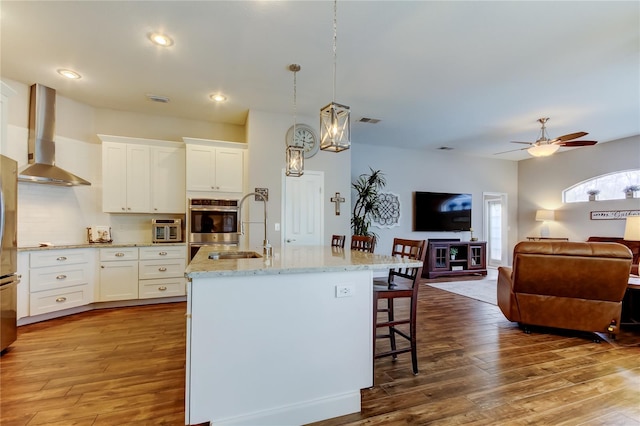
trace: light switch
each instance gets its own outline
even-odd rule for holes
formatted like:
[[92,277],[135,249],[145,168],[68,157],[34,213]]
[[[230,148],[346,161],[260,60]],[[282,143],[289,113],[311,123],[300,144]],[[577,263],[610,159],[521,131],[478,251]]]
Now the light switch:
[[280,231],[280,223],[275,223],[274,225],[275,231]]

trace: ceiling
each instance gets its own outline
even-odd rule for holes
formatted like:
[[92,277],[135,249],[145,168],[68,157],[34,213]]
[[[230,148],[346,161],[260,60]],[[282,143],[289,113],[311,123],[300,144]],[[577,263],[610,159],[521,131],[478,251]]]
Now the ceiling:
[[[337,6],[336,102],[351,106],[352,113],[352,142],[434,150],[447,146],[465,154],[512,160],[529,158],[525,150],[494,156],[498,152],[525,147],[508,141],[535,141],[539,135],[538,117],[552,117],[546,127],[550,138],[578,131],[590,132],[586,139],[604,142],[640,134],[640,2],[584,1],[340,1]],[[1,76],[30,85],[37,82],[56,89],[58,94],[96,107],[243,125],[250,109],[279,112],[293,115],[293,74],[287,68],[293,62],[303,67],[297,75],[297,116],[318,117],[319,109],[333,100],[333,1],[1,1]],[[164,32],[175,40],[171,47],[153,46],[147,37],[150,32]],[[82,74],[81,80],[65,80],[55,72],[60,68],[70,68]],[[207,96],[222,91],[229,101],[215,105]],[[148,101],[147,93],[171,98],[167,104]],[[376,124],[358,122],[363,117],[382,120]]]

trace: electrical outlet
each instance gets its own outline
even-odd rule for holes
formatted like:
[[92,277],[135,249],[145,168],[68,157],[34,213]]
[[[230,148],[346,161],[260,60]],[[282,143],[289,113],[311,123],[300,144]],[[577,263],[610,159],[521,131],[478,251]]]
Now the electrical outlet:
[[336,288],[336,298],[351,297],[354,295],[354,290],[353,286],[343,285],[338,285],[334,288]]
[[275,223],[274,226],[275,230],[274,228],[275,231],[280,231],[280,223]]

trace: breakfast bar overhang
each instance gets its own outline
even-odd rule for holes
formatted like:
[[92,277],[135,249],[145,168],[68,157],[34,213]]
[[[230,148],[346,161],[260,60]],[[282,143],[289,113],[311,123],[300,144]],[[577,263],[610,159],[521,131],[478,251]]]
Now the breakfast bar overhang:
[[197,424],[207,422],[217,425],[299,425],[360,411],[360,389],[373,386],[372,278],[374,270],[383,270],[399,266],[419,266],[422,262],[330,247],[294,246],[276,250],[270,258],[209,259],[209,250],[200,250],[186,270],[189,279],[187,295],[187,347],[185,424]]

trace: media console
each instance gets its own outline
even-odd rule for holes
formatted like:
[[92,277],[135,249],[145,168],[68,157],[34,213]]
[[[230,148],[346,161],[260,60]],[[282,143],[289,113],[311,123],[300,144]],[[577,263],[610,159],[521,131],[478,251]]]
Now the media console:
[[423,278],[433,278],[443,276],[466,275],[474,274],[483,275],[487,275],[486,262],[486,242],[475,241],[463,242],[456,240],[429,240],[427,249],[426,264],[423,270]]

